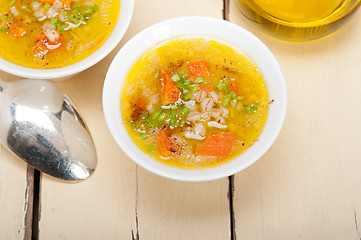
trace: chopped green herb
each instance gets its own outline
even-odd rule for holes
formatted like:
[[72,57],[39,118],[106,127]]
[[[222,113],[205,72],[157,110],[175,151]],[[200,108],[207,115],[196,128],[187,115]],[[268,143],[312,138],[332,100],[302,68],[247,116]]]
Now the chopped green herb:
[[228,85],[229,82],[228,78],[225,77],[221,80],[227,85]]
[[67,16],[68,14],[68,12],[66,11],[64,11],[62,12],[63,16]]
[[241,99],[242,101],[244,97],[242,96],[237,96],[236,100],[240,101]]
[[26,12],[31,13],[31,9],[29,9],[26,5],[22,5],[20,8],[25,10]]
[[156,72],[154,76],[154,79],[158,78],[159,74],[159,70],[157,71]]
[[178,105],[176,104],[172,105],[171,106],[172,111],[173,110],[178,109]]
[[232,99],[236,99],[237,98],[237,94],[233,92],[231,92],[230,96]]
[[158,121],[164,121],[166,117],[166,113],[163,112],[163,114],[162,112],[158,118]]
[[187,100],[189,100],[191,98],[191,94],[189,93],[185,95],[184,94],[184,99]]
[[183,84],[186,86],[189,86],[191,83],[191,81],[189,80],[185,80]]
[[257,111],[258,107],[253,104],[249,105],[245,104],[243,105],[244,107],[246,112],[253,114],[254,113]]
[[189,86],[189,89],[193,92],[194,92],[200,89],[200,88],[197,84],[193,84]]
[[0,28],[0,32],[7,33],[10,31],[6,28],[4,27],[2,28]]
[[77,25],[78,24],[82,21],[78,19],[74,19],[73,22],[73,23]]
[[229,105],[230,101],[230,97],[225,97],[222,102],[222,106],[225,107],[227,107]]
[[135,121],[130,121],[131,126],[135,129],[139,126],[137,124]]
[[69,27],[69,25],[67,24],[63,24],[65,25],[59,25],[58,29],[61,31],[65,31],[64,30]]
[[190,93],[189,90],[185,89],[186,90],[183,90],[182,94],[185,95],[189,94]]
[[170,125],[173,127],[176,126],[176,120],[175,119],[171,119],[170,121]]
[[56,25],[58,23],[58,19],[54,17],[52,18],[51,19],[51,24]]
[[153,120],[157,119],[160,115],[162,113],[159,111],[155,111],[151,116],[150,118]]
[[91,8],[88,8],[84,9],[84,11],[85,14],[89,14],[93,13],[92,9]]
[[16,0],[13,0],[7,5],[11,7],[12,6],[15,4]]
[[96,4],[92,7],[92,11],[95,12],[99,9],[99,5]]
[[78,15],[80,15],[80,14],[78,9],[74,9],[72,12],[72,14],[74,17]]
[[47,3],[44,5],[44,9],[47,10],[52,6],[48,3]]
[[182,112],[184,115],[188,114],[190,110],[189,109],[188,107],[184,107],[182,110]]
[[171,78],[172,80],[176,82],[180,80],[180,78],[178,74],[174,74]]
[[140,139],[142,139],[142,140],[148,137],[147,133],[141,133],[140,135]]
[[204,79],[202,77],[198,77],[195,79],[195,83],[202,83]]
[[230,94],[230,88],[229,87],[225,87],[226,94]]
[[152,145],[148,145],[147,148],[147,152],[149,153],[154,151],[155,149],[155,148],[154,144],[150,144]]
[[77,9],[81,9],[82,7],[82,6],[78,4],[74,4],[73,7]]
[[144,120],[148,118],[149,117],[149,113],[146,111],[144,112],[140,115],[140,119]]
[[181,72],[179,75],[181,79],[185,80],[188,76],[185,72]]
[[186,121],[184,120],[182,120],[179,125],[179,127],[183,127],[185,125]]
[[226,84],[221,81],[217,86],[218,90],[220,90],[221,91],[226,89],[227,88]]

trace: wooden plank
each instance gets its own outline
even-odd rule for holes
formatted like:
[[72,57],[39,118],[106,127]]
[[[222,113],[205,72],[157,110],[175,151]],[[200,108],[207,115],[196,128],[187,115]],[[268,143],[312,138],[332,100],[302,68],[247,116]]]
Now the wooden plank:
[[[31,239],[32,230],[31,225],[32,225],[33,195],[34,172],[33,168],[29,167],[26,163],[19,159],[4,147],[0,145],[0,224],[0,239]],[[18,80],[18,78],[0,71],[0,78],[6,81]]]
[[98,162],[97,168],[94,174],[84,182],[73,184],[58,181],[42,174],[41,199],[41,212],[39,226],[39,239],[127,239],[131,238],[131,232],[135,225],[135,180],[135,164],[124,155],[114,142],[108,130],[103,116],[101,95],[103,82],[107,68],[111,59],[107,58],[102,63],[70,80],[59,83],[60,87],[66,91],[76,104],[83,115],[93,136],[97,150]]
[[271,38],[265,35],[238,12],[235,6],[231,3],[230,20],[248,29],[259,37],[273,52],[279,61],[285,76],[288,90],[288,111],[284,127],[279,137],[268,153],[251,167],[235,176],[234,208],[237,239],[278,239],[360,239],[361,191],[360,192],[361,178],[359,171],[361,167],[361,149],[358,145],[361,141],[361,112],[360,108],[361,98],[361,55],[361,11],[357,12],[353,19],[335,34],[325,39],[309,43],[286,43]]
[[[39,225],[39,239],[190,239],[229,239],[230,234],[229,217],[229,208],[227,196],[228,188],[228,180],[224,179],[207,183],[183,183],[162,178],[154,175],[138,167],[117,147],[105,125],[101,103],[101,94],[103,82],[107,69],[116,52],[115,50],[107,58],[92,68],[72,79],[57,84],[68,93],[83,114],[93,135],[98,152],[98,166],[94,176],[84,182],[76,184],[68,184],[57,181],[46,176],[42,177],[41,200],[41,215]],[[158,1],[136,0],[135,5],[135,10],[130,28],[117,50],[130,38],[138,32],[151,24],[173,17],[188,15],[204,15],[222,18],[223,0],[181,1]]]
[[[224,179],[217,181],[202,183],[186,183],[169,180],[154,175],[140,168],[138,170],[138,194],[137,207],[138,231],[140,239],[230,239],[229,207],[227,197],[228,187],[228,180]],[[135,13],[133,19],[133,23],[139,31],[140,30],[152,24],[169,18],[187,15],[204,15],[222,18],[223,1],[208,0],[190,1],[192,0],[180,1],[144,1],[136,1]]]

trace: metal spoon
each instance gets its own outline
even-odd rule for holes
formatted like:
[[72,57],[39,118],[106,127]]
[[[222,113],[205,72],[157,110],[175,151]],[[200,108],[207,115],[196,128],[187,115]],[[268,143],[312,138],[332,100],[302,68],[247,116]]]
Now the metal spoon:
[[95,169],[96,165],[96,153],[94,144],[91,136],[83,120],[79,114],[76,108],[65,93],[53,83],[43,80],[22,80],[14,82],[5,82],[0,79],[0,141],[3,145],[20,158],[35,168],[43,172],[60,179],[68,181],[77,181],[85,179],[91,175]]

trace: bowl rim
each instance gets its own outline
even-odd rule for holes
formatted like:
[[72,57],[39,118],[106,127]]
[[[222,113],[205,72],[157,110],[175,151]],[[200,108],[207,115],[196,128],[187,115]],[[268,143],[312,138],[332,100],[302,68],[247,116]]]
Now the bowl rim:
[[134,7],[134,0],[120,0],[120,6],[119,15],[115,26],[108,38],[102,45],[102,46],[93,53],[84,59],[80,61],[70,65],[58,68],[48,69],[41,69],[26,67],[19,65],[13,63],[0,57],[0,70],[13,75],[26,78],[35,79],[62,79],[71,76],[75,75],[91,67],[103,59],[118,45],[125,34],[130,24],[132,18]]
[[[175,180],[196,182],[207,181],[218,179],[232,175],[246,168],[258,160],[271,146],[277,137],[282,127],[286,115],[287,103],[287,95],[286,86],[282,72],[276,59],[269,49],[258,38],[248,31],[237,25],[221,19],[201,16],[185,16],[166,20],[153,25],[140,32],[130,39],[117,54],[110,66],[108,70],[104,84],[103,93],[103,106],[106,123],[114,139],[118,145],[128,157],[143,168],[160,176]],[[210,168],[195,170],[177,168],[160,163],[142,151],[131,139],[122,121],[120,106],[121,91],[125,78],[136,61],[148,50],[155,46],[162,41],[188,35],[195,35],[208,37],[225,41],[242,51],[252,59],[261,71],[268,90],[275,89],[273,95],[278,93],[278,99],[270,105],[269,111],[265,125],[256,142],[240,155],[234,159],[226,163]],[[240,46],[246,41],[249,45]],[[272,96],[268,95],[271,101]],[[200,32],[202,34],[193,34]]]

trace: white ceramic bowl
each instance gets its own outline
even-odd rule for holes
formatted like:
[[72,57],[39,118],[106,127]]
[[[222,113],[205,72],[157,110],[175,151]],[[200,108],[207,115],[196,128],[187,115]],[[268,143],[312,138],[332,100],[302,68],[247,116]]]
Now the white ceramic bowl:
[[[117,143],[126,154],[139,165],[148,170],[158,175],[172,179],[186,181],[204,181],[216,179],[229,176],[248,167],[260,158],[272,145],[279,133],[285,117],[287,101],[286,90],[284,78],[277,61],[268,48],[256,37],[244,29],[236,25],[223,20],[206,17],[182,17],[165,21],[154,25],[144,30],[127,42],[114,59],[108,71],[105,82],[103,92],[103,105],[105,118],[111,133]],[[225,41],[241,50],[253,60],[261,71],[268,89],[269,99],[275,101],[270,105],[268,116],[264,128],[257,141],[247,150],[235,159],[225,164],[212,168],[197,170],[186,170],[165,165],[155,160],[139,149],[130,137],[123,123],[120,107],[120,97],[124,81],[130,69],[133,65],[145,52],[153,47],[161,41],[187,35],[192,35],[205,36]]]
[[121,40],[125,33],[130,23],[132,17],[134,6],[134,0],[120,0],[120,4],[121,4],[119,16],[116,25],[111,34],[105,43],[95,52],[88,57],[81,61],[71,65],[65,67],[53,69],[39,69],[24,67],[10,62],[0,57],[0,70],[18,76],[26,78],[37,79],[44,79],[61,80],[66,79],[92,66],[100,61],[110,53],[117,45]]

